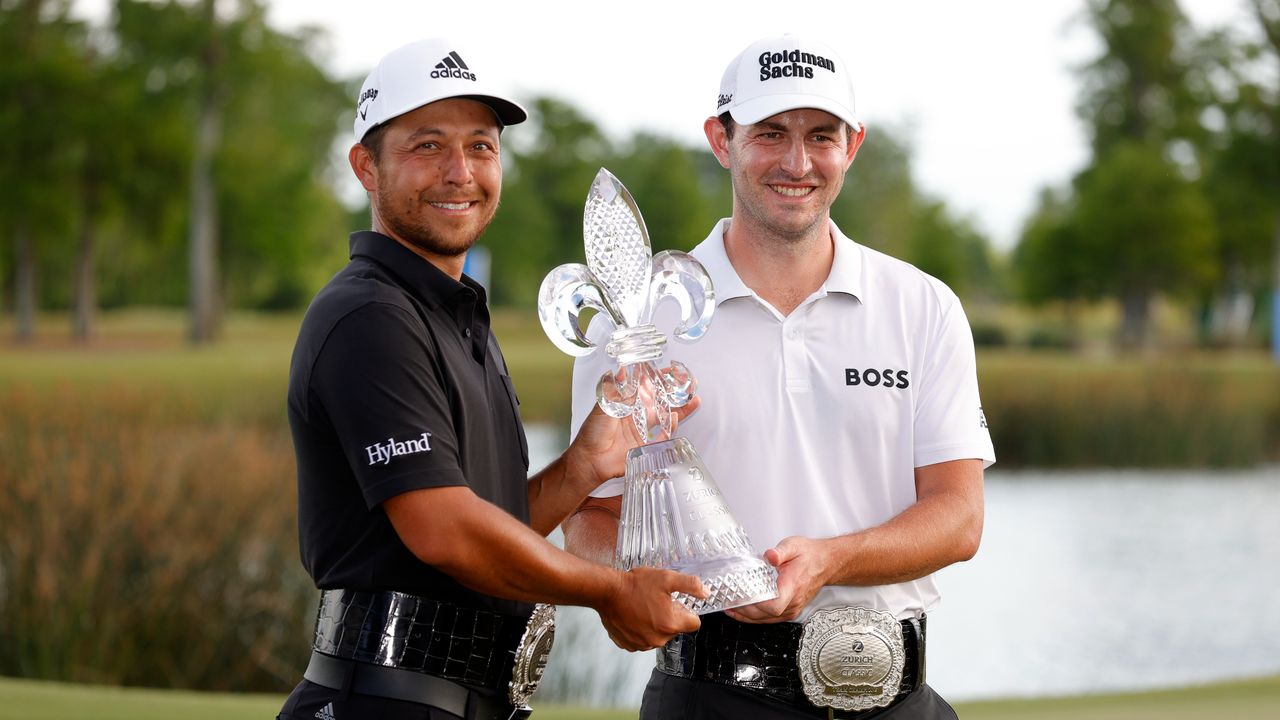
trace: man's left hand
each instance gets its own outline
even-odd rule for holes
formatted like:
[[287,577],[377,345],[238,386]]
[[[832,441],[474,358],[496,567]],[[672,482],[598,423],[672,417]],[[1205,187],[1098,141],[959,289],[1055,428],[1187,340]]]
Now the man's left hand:
[[[597,404],[583,423],[566,454],[566,459],[571,462],[570,471],[573,477],[587,484],[583,492],[588,492],[601,483],[624,474],[626,453],[631,449],[653,441],[639,436],[634,421],[629,417],[618,419],[608,416]],[[673,409],[674,422],[673,431],[680,421],[694,412],[700,404],[700,397],[694,396],[682,407]],[[649,392],[649,388],[642,388],[641,393]]]
[[775,548],[768,549],[763,557],[778,570],[778,597],[770,600],[726,610],[728,616],[739,621],[749,623],[774,623],[794,620],[825,584],[825,565],[826,555],[822,541],[798,536],[784,538]]

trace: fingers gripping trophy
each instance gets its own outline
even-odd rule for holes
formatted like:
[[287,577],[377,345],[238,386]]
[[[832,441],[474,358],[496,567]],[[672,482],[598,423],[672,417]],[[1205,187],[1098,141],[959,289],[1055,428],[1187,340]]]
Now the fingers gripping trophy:
[[538,306],[542,327],[559,350],[579,358],[599,350],[583,333],[579,320],[582,310],[593,309],[612,325],[612,335],[603,349],[617,366],[602,376],[597,386],[597,402],[609,416],[632,419],[640,436],[650,442],[630,450],[626,460],[623,497],[614,564],[624,570],[642,566],[676,570],[698,576],[709,595],[704,600],[682,595],[676,598],[693,612],[703,614],[777,597],[777,570],[760,558],[690,441],[675,436],[676,412],[693,398],[697,382],[686,367],[676,361],[658,369],[668,339],[653,324],[654,309],[667,298],[678,303],[681,315],[673,334],[678,341],[695,342],[706,332],[716,307],[711,279],[698,261],[684,252],[666,251],[653,255],[644,220],[630,194],[618,179],[602,167],[592,183],[584,209],[584,242],[587,264],[568,263],[551,270],[540,287]]

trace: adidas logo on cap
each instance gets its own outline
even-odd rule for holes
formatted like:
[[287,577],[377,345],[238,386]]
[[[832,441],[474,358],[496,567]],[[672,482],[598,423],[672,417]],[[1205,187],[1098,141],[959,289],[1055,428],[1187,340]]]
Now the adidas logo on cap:
[[527,120],[527,111],[494,86],[494,73],[485,71],[476,73],[464,56],[473,61],[474,52],[468,46],[441,38],[427,38],[399,47],[384,56],[366,78],[357,99],[353,126],[354,142],[360,142],[371,129],[424,105],[450,98],[465,98],[488,105],[503,126],[516,124]]
[[455,78],[476,81],[475,73],[470,72],[467,65],[456,51],[450,51],[435,67],[430,74],[430,78]]

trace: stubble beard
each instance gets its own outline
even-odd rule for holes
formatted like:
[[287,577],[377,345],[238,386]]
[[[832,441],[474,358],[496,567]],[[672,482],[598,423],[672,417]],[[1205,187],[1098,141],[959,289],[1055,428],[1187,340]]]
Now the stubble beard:
[[[802,227],[784,223],[781,219],[766,208],[767,194],[774,192],[765,185],[754,186],[747,184],[751,181],[744,176],[734,177],[734,194],[736,203],[751,224],[763,231],[775,240],[780,241],[788,246],[793,246],[804,242],[812,236],[816,227],[826,228],[826,217],[822,214],[817,215],[813,220]],[[759,188],[755,197],[743,189],[748,187]]]
[[[427,223],[414,221],[412,210],[397,207],[395,196],[389,191],[379,188],[377,192],[379,208],[397,208],[396,213],[381,213],[381,222],[397,237],[419,249],[440,257],[456,257],[464,254],[471,249],[493,220],[497,209],[495,205],[489,215],[482,220],[474,232],[470,232],[460,236],[444,237]],[[429,201],[422,197],[415,197],[414,203],[425,204]]]

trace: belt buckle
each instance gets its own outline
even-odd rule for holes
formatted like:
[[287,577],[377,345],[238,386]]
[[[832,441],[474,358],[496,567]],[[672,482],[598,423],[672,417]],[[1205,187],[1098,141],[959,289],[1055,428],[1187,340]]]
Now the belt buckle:
[[905,664],[905,646],[901,624],[891,614],[862,607],[845,607],[818,611],[805,623],[797,658],[804,694],[816,706],[851,711],[861,711],[889,705],[899,693]]
[[546,666],[554,637],[555,615],[555,605],[539,603],[535,607],[515,652],[515,660],[511,680],[508,687],[508,698],[517,711],[526,706],[528,699],[536,692]]

